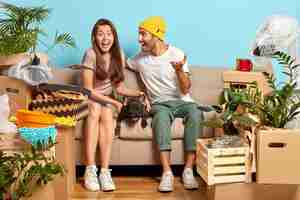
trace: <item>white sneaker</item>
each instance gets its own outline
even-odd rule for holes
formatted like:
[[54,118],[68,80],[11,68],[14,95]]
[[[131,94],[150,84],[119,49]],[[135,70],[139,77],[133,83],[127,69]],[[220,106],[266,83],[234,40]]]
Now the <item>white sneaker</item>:
[[84,184],[85,188],[91,191],[99,191],[100,189],[99,180],[98,182],[97,174],[97,170],[98,170],[96,166],[94,165],[86,166],[86,167],[84,175]]
[[185,189],[198,189],[199,187],[199,185],[195,178],[193,174],[193,170],[190,168],[185,168],[182,175],[183,184]]
[[160,184],[158,188],[159,191],[162,192],[169,192],[173,191],[174,187],[173,184],[174,186],[174,177],[171,171],[167,172],[163,173],[163,174],[161,178]]
[[104,169],[102,168],[99,175],[99,181],[101,186],[101,190],[104,191],[111,191],[116,190],[116,188],[111,176],[111,170],[109,169]]

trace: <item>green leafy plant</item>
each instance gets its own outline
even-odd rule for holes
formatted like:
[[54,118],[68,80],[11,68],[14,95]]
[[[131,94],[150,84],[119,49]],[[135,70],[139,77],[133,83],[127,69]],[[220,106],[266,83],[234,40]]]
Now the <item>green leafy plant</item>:
[[27,197],[31,196],[34,191],[39,187],[48,183],[48,182],[53,180],[55,176],[59,174],[64,175],[65,171],[63,166],[55,161],[55,158],[49,153],[54,144],[49,140],[49,145],[47,146],[40,144],[35,147],[31,146],[29,149],[10,155],[0,150],[0,200],[4,200],[4,194],[13,200],[18,200],[23,197]]
[[300,99],[296,92],[296,76],[295,71],[300,65],[300,64],[295,64],[295,59],[283,52],[276,52],[273,56],[283,68],[282,73],[288,76],[288,80],[282,84],[277,84],[274,75],[263,72],[264,75],[272,91],[263,97],[256,83],[252,83],[246,88],[240,88],[232,87],[224,90],[223,94],[221,96],[220,105],[213,106],[220,114],[214,119],[203,122],[203,125],[215,128],[223,128],[225,133],[237,133],[236,127],[241,127],[245,129],[255,126],[258,128],[265,126],[276,128],[284,128],[287,123],[295,119],[300,113]]
[[55,46],[60,45],[67,47],[76,47],[75,42],[72,36],[68,33],[64,33],[60,34],[56,32],[53,44],[49,46],[39,37],[42,36],[47,36],[46,32],[41,28],[42,23],[46,20],[51,12],[51,10],[43,6],[37,7],[20,7],[13,5],[9,4],[5,4],[2,9],[0,13],[1,18],[0,21],[0,55],[9,55],[18,53],[31,52],[36,52],[36,46],[40,43],[46,46],[50,50],[54,48]]
[[296,94],[296,84],[295,80],[296,76],[295,71],[300,65],[295,63],[295,59],[283,52],[276,52],[273,56],[274,60],[275,59],[282,65],[283,69],[282,73],[288,76],[288,80],[282,85],[276,85],[274,76],[264,72],[265,77],[270,87],[272,88],[272,92],[266,96],[264,98],[260,106],[261,113],[260,116],[261,120],[264,125],[276,128],[284,128],[289,121],[294,120],[297,115],[299,115],[300,101],[299,97]]
[[206,121],[202,123],[205,126],[216,128],[223,128],[225,134],[232,135],[238,134],[237,127],[249,127],[258,124],[258,120],[248,113],[258,113],[258,109],[257,106],[261,100],[261,92],[258,90],[256,82],[254,82],[245,87],[240,87],[232,86],[229,88],[225,88],[222,94],[220,95],[219,100],[220,105],[216,105],[212,106],[219,114],[218,114],[217,118]]

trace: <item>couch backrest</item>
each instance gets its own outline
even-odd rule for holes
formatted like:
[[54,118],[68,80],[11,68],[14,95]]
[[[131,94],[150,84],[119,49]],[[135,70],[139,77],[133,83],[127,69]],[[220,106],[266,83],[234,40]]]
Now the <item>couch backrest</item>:
[[[191,93],[194,100],[200,104],[210,105],[219,103],[218,102],[218,97],[222,91],[223,89],[223,82],[222,73],[227,70],[229,70],[230,69],[198,66],[190,66],[191,73],[192,89]],[[137,81],[135,73],[132,72],[127,70],[125,74],[125,85],[129,87],[130,88],[137,89],[138,87]]]
[[190,69],[191,71],[192,89],[191,93],[193,98],[200,104],[207,104],[209,105],[218,103],[218,98],[222,91],[224,86],[223,82],[222,73],[226,70],[230,70],[228,69],[222,68],[218,68],[199,66],[191,66]]
[[[197,103],[210,105],[213,104],[217,104],[219,94],[220,94],[223,88],[223,84],[222,73],[223,72],[230,69],[216,67],[194,66],[190,66],[191,74],[192,86],[192,90],[191,92],[192,96]],[[74,84],[78,84],[80,79],[79,71],[67,69],[63,69],[55,68],[53,71],[54,75],[54,79],[50,82],[63,83]],[[125,72],[125,85],[130,88],[134,89],[138,89],[139,87],[135,73],[127,70]]]

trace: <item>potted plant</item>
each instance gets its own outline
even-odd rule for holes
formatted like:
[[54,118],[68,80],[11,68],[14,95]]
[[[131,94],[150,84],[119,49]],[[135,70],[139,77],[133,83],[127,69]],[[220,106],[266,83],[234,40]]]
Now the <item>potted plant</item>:
[[297,95],[296,74],[295,72],[300,65],[295,63],[295,59],[283,52],[276,52],[273,56],[283,67],[282,73],[288,76],[288,80],[281,84],[277,84],[274,75],[264,72],[263,73],[268,83],[272,90],[269,94],[262,96],[255,84],[246,89],[237,89],[233,88],[225,89],[224,94],[225,103],[216,107],[221,108],[221,114],[214,120],[203,123],[212,127],[224,127],[224,124],[231,123],[243,133],[248,132],[248,138],[250,138],[251,154],[257,158],[252,160],[257,162],[257,182],[263,183],[300,184],[300,172],[299,174],[300,163],[299,159],[292,157],[297,155],[298,151],[298,146],[300,142],[300,130],[290,126],[293,129],[289,129],[287,125],[291,122],[295,121],[300,113],[300,100]]
[[300,174],[299,172],[300,162],[297,155],[298,153],[298,146],[300,142],[300,131],[297,126],[288,126],[293,123],[297,125],[299,113],[300,103],[299,94],[297,94],[296,71],[300,65],[295,63],[295,59],[283,52],[276,52],[273,56],[283,67],[282,73],[288,76],[288,80],[285,83],[276,85],[274,76],[264,72],[264,74],[271,88],[273,89],[271,93],[265,96],[259,107],[259,116],[261,123],[261,125],[257,127],[255,133],[257,137],[257,181],[260,183],[265,183],[296,184],[300,184]]
[[264,98],[260,106],[261,113],[260,117],[263,125],[276,128],[285,128],[286,124],[291,121],[295,119],[297,115],[299,115],[300,102],[296,92],[296,79],[295,81],[296,76],[295,72],[300,65],[294,65],[295,59],[283,52],[276,52],[273,57],[279,61],[279,63],[283,65],[284,69],[283,73],[288,76],[288,80],[282,85],[276,85],[274,76],[264,72],[264,74],[268,82],[270,87],[272,88],[272,92],[266,96]]
[[216,130],[218,136],[223,135],[238,135],[241,127],[245,129],[248,127],[255,126],[258,122],[257,118],[254,117],[251,113],[257,113],[257,107],[255,106],[260,100],[262,95],[257,86],[256,82],[248,84],[248,87],[242,87],[230,86],[229,88],[225,88],[219,98],[219,105],[213,105],[212,108],[218,113],[216,118],[202,122],[202,125],[212,127]]
[[40,143],[36,145],[25,146],[25,148],[20,151],[13,153],[8,153],[0,150],[0,200],[13,200],[26,199],[31,196],[35,194],[41,187],[46,185],[53,180],[55,176],[59,174],[64,175],[65,171],[63,166],[55,161],[53,154],[53,148],[54,144],[49,137],[49,141],[47,145]]
[[[57,45],[61,45],[67,47],[75,47],[75,41],[69,33],[56,33],[53,44],[48,45],[42,40],[41,36],[47,36],[46,31],[43,30],[41,26],[42,24],[47,18],[51,12],[50,9],[43,6],[37,7],[22,7],[9,4],[4,4],[1,9],[0,13],[1,17],[0,22],[0,65],[5,66],[9,66],[18,63],[20,60],[24,59],[25,53],[29,53],[32,55],[36,55],[36,49],[38,44],[42,44],[47,46],[48,50],[52,49]],[[40,54],[39,56],[46,64],[48,59],[45,54]]]

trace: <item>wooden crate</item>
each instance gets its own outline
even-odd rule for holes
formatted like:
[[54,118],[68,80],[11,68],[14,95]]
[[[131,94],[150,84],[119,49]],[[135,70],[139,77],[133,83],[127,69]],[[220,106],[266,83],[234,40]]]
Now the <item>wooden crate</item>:
[[212,184],[222,183],[243,182],[247,180],[247,176],[249,171],[246,164],[249,148],[246,144],[240,147],[222,148],[208,148],[207,145],[213,139],[198,139],[197,142],[196,162],[198,174],[203,178],[208,185],[214,185]]
[[224,73],[223,71],[223,76],[224,88],[228,88],[231,86],[241,87],[242,86],[248,87],[248,84],[253,82],[256,81],[258,87],[263,94],[267,94],[272,90],[268,85],[267,81],[263,74],[260,72],[251,72],[233,71],[225,71]]

